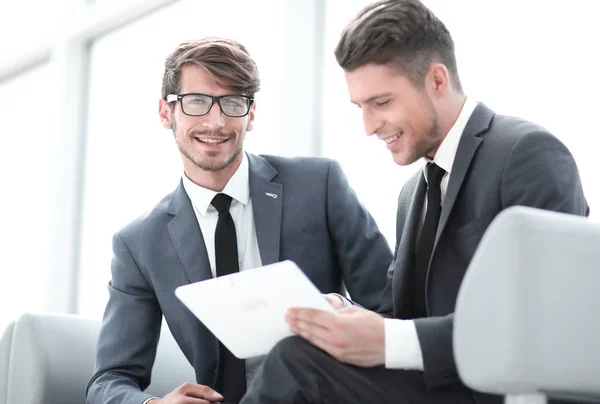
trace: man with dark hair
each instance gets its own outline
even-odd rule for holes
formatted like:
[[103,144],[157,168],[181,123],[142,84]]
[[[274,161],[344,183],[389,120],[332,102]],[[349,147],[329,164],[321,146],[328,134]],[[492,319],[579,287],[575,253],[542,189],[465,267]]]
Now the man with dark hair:
[[[233,356],[175,296],[174,291],[179,286],[286,260],[294,261],[323,293],[334,307],[342,307],[344,303],[340,294],[344,284],[355,302],[375,310],[386,283],[386,270],[393,258],[390,248],[371,217],[358,200],[337,163],[323,158],[288,158],[255,155],[242,151],[246,133],[252,129],[256,111],[254,96],[260,86],[257,67],[244,47],[237,42],[221,38],[206,38],[181,44],[166,60],[159,111],[163,126],[172,130],[182,158],[184,171],[178,187],[147,214],[130,223],[113,237],[112,277],[108,287],[110,295],[99,337],[96,367],[87,389],[87,402],[97,404],[174,404],[218,402],[238,403],[262,358],[254,358],[244,361]],[[195,370],[196,380],[185,383],[161,399],[142,392],[149,384],[163,316],[179,346]]]
[[584,216],[590,215],[575,161],[565,146],[544,128],[519,118],[499,115],[464,94],[459,79],[452,38],[443,23],[418,0],[384,0],[365,7],[344,30],[335,52],[339,64],[344,70],[351,101],[362,109],[365,132],[385,142],[396,164],[408,165],[422,158],[424,165],[404,186],[398,200],[395,259],[389,271],[388,284],[377,313],[354,306],[342,309],[335,314],[309,309],[296,308],[288,311],[287,320],[296,336],[283,340],[270,352],[241,404],[328,403],[501,403],[503,398],[471,391],[460,381],[452,351],[453,314],[459,288],[465,272],[485,230],[498,213],[511,206],[521,205]]

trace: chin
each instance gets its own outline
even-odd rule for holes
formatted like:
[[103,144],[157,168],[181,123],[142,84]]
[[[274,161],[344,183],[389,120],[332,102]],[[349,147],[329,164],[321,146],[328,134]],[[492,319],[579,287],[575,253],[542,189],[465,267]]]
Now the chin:
[[415,162],[417,160],[412,157],[414,156],[409,156],[404,153],[394,153],[393,152],[392,157],[395,163],[402,166],[406,166],[411,164]]

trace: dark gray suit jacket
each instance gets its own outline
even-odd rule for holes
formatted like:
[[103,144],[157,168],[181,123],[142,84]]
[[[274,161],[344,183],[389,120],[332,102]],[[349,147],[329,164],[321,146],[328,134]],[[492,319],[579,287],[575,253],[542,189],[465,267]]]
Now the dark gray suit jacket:
[[[500,211],[511,206],[520,205],[585,216],[589,215],[589,208],[584,196],[577,167],[571,154],[563,144],[543,128],[518,118],[497,115],[483,104],[479,104],[467,124],[461,138],[449,180],[426,281],[426,300],[428,317],[414,320],[423,355],[425,382],[430,389],[459,382],[452,350],[453,313],[459,288],[466,270],[486,228]],[[390,268],[387,285],[380,311],[384,315],[407,319],[413,318],[413,302],[415,233],[418,226],[426,191],[426,184],[421,169],[404,186],[399,196],[397,216],[397,237],[395,261]],[[474,393],[478,402],[486,402],[490,398]]]
[[[122,403],[140,404],[150,396],[140,391],[148,387],[163,315],[181,349],[195,370],[197,383],[215,387],[219,359],[217,340],[174,295],[174,290],[179,286],[212,278],[204,241],[189,198],[181,185],[161,201],[151,212],[128,225],[113,237],[112,278],[109,285],[110,298],[105,313],[99,339],[95,372],[88,386],[88,402],[97,404]],[[371,216],[360,203],[337,162],[322,158],[287,158],[249,155],[250,193],[253,204],[256,232],[263,266],[283,260],[294,260],[323,293],[342,291],[342,280],[355,301],[371,310],[378,307],[386,282],[386,271],[394,256]],[[277,198],[269,197],[266,193],[276,194]]]

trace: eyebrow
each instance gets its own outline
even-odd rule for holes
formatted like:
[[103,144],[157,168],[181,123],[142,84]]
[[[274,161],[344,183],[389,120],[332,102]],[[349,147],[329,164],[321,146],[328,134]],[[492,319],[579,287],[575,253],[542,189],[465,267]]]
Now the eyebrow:
[[[386,93],[382,93],[376,94],[370,97],[363,102],[365,104],[369,103],[375,100],[383,97],[387,97],[393,95],[393,93],[391,92],[384,92]],[[361,104],[359,103],[354,101],[350,101],[353,103],[357,105]]]

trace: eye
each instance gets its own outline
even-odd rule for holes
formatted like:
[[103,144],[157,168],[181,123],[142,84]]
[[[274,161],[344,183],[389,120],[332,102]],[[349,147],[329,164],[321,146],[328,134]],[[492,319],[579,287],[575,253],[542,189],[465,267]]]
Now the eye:
[[383,101],[375,102],[376,107],[382,107],[386,105],[390,102],[390,100],[387,100]]
[[242,102],[235,100],[227,99],[224,103],[226,106],[231,107],[237,108],[242,107]]
[[204,97],[190,97],[186,100],[188,104],[193,105],[205,105],[211,102],[210,101],[210,100]]

